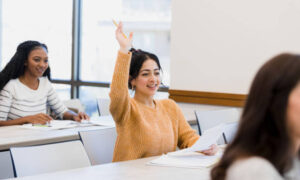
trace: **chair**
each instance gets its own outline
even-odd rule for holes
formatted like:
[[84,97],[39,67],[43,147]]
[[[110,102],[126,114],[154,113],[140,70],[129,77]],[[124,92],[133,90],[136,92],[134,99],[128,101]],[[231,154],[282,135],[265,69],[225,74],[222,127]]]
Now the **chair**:
[[[206,111],[195,111],[199,133],[201,135],[204,131],[217,125],[221,123],[236,122],[239,120],[239,115],[240,115],[239,111],[235,108],[229,108],[227,109],[214,110]],[[224,138],[222,138],[218,140],[218,144],[223,144],[225,143]]]
[[12,178],[14,177],[13,168],[10,152],[5,150],[6,151],[0,151],[0,179]]
[[84,107],[79,99],[72,99],[64,101],[63,100],[64,105],[69,109],[77,113],[79,112],[83,112],[85,111]]
[[51,144],[34,146],[22,147],[16,147],[10,148],[14,170],[15,176],[18,177],[26,176],[63,170],[86,167],[91,165],[88,157],[83,146],[81,141],[77,140],[75,141],[71,141]]
[[114,127],[112,128],[103,129],[84,131],[80,131],[79,134],[82,141],[85,149],[89,157],[92,164],[93,165],[108,163],[112,162],[113,156],[114,147],[117,135],[116,130]]
[[104,98],[101,98],[97,99],[97,104],[99,116],[111,115],[110,114],[109,107],[110,103],[110,99]]
[[224,138],[224,142],[227,144],[231,142],[232,142],[233,139],[237,131],[238,127],[238,122],[228,122],[230,123],[226,123],[224,127],[223,138]]

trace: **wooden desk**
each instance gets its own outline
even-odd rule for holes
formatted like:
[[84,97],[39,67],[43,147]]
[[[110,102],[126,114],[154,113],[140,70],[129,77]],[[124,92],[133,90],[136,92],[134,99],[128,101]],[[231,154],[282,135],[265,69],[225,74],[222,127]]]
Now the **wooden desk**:
[[28,179],[33,180],[52,180],[81,179],[87,179],[91,180],[95,179],[116,180],[130,180],[134,179],[151,180],[161,179],[166,180],[180,180],[184,179],[189,180],[209,180],[210,168],[194,168],[196,169],[168,167],[146,165],[146,163],[153,159],[158,157],[151,157],[149,158],[139,159],[137,160],[106,164],[77,169],[70,170],[44,174],[37,175],[20,178],[15,178],[24,180]]

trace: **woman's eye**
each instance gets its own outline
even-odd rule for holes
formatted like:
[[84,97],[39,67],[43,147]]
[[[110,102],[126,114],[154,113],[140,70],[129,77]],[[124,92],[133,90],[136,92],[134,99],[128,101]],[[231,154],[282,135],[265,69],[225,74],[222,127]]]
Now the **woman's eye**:
[[41,60],[39,59],[34,59],[35,62],[39,62]]
[[147,76],[149,74],[142,74],[142,76]]
[[160,74],[160,72],[156,72],[155,75],[159,76]]

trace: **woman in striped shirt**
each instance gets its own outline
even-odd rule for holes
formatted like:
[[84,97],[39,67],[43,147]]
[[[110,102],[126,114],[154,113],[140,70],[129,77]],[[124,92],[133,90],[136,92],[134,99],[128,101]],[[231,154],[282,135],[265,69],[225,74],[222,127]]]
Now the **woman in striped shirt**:
[[58,97],[50,81],[50,68],[48,62],[48,51],[46,45],[36,41],[25,41],[18,46],[16,52],[10,61],[0,73],[0,126],[15,125],[19,125],[27,123],[33,123],[44,124],[52,119],[46,112],[48,106],[62,119],[71,119],[77,121],[81,121],[81,119],[87,119],[89,118],[85,113],[81,112],[77,114],[75,112],[68,110]]

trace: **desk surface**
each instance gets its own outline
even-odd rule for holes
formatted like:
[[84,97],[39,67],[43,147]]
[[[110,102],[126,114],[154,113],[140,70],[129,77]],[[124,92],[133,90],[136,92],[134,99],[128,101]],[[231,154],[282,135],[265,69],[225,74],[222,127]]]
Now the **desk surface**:
[[[59,130],[52,130],[26,129],[19,125],[15,125],[17,126],[10,126],[0,127],[0,150],[8,150],[10,147],[15,146],[25,146],[43,144],[59,142],[79,139],[78,131],[83,130],[104,129],[112,126],[96,126],[84,127],[74,128]],[[97,119],[100,121],[104,121],[106,125],[107,124],[109,124],[105,122],[109,121],[113,121],[111,116],[101,116]]]
[[24,128],[19,125],[14,126],[10,126],[0,127],[0,151],[7,150],[11,147],[14,146],[26,146],[44,144],[59,142],[67,141],[71,140],[75,140],[79,139],[78,131],[83,130],[103,129],[104,128],[111,127],[114,123],[114,122],[111,116],[99,116],[101,117],[97,117],[97,119],[107,126],[96,126],[76,128],[67,129],[59,130],[48,130],[50,131],[29,129]]
[[94,166],[83,168],[69,170],[31,176],[16,179],[45,180],[49,180],[56,179],[54,180],[77,179],[87,179],[91,180],[96,179],[121,180],[130,180],[134,179],[153,180],[159,179],[168,180],[168,179],[175,180],[180,180],[184,179],[189,180],[209,180],[209,176],[210,168],[194,168],[196,169],[185,168],[167,167],[147,165],[146,163],[153,159],[158,157],[152,157],[148,158],[140,159],[137,160],[106,164]]

